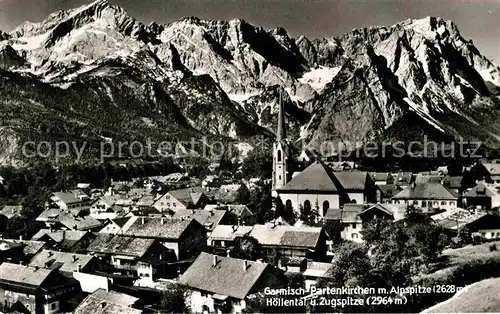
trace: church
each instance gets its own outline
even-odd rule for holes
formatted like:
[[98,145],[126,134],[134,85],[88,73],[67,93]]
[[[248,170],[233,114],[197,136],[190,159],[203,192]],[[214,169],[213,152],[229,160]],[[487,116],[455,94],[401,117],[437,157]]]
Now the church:
[[293,171],[292,167],[293,161],[292,150],[286,136],[285,111],[280,101],[277,131],[277,139],[273,146],[273,172],[272,181],[273,197],[279,197],[285,206],[299,212],[303,210],[308,212],[312,209],[317,209],[319,216],[324,218],[329,208],[338,209],[342,208],[344,204],[349,203],[365,204],[377,201],[380,197],[375,184],[367,172],[357,171],[349,171],[335,172],[325,163],[318,159],[301,172],[297,172],[292,176]]

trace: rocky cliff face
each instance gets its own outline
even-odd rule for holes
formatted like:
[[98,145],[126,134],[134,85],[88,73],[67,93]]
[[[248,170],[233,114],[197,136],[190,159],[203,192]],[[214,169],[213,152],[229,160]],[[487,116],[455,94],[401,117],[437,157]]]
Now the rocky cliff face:
[[[276,124],[277,106],[280,96],[286,107],[289,133],[293,140],[301,139],[310,146],[319,146],[326,141],[334,141],[362,143],[370,139],[396,139],[412,134],[416,136],[431,135],[435,138],[461,137],[484,141],[493,146],[500,142],[499,110],[500,96],[500,69],[481,54],[470,40],[465,40],[452,22],[432,17],[416,20],[407,20],[392,26],[357,29],[338,37],[310,40],[304,36],[294,39],[282,28],[265,30],[238,19],[227,21],[208,21],[188,16],[168,25],[151,24],[146,26],[129,16],[122,8],[111,5],[107,0],[100,0],[79,8],[55,12],[39,23],[24,23],[9,34],[0,32],[0,69],[4,69],[2,87],[20,91],[14,98],[8,98],[12,91],[0,93],[0,105],[6,108],[21,107],[36,116],[45,110],[54,111],[62,119],[76,119],[72,115],[85,116],[87,121],[79,125],[100,126],[80,133],[102,135],[106,124],[115,137],[139,136],[141,132],[161,138],[164,126],[172,134],[196,134],[245,140],[258,135],[271,136]],[[10,118],[4,117],[3,124],[15,137],[21,133]],[[63,104],[45,99],[49,89],[51,94],[67,97]],[[74,128],[67,128],[60,136],[76,136]],[[405,126],[416,132],[400,132]],[[20,121],[30,116],[20,114]],[[43,105],[34,107],[33,101]],[[44,135],[51,140],[51,133]],[[44,87],[32,89],[32,85]]]

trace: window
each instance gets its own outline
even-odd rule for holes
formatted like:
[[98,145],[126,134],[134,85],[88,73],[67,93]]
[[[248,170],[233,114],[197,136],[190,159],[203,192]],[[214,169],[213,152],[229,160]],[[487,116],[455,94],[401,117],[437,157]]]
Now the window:
[[357,239],[358,238],[358,234],[356,233],[354,233],[351,235],[352,239]]
[[424,201],[422,201],[422,207],[426,207],[427,205],[428,204]]
[[442,200],[441,205],[446,205],[446,203],[447,202],[443,201]]
[[167,207],[170,207],[170,202],[167,202]]
[[353,223],[352,226],[353,229],[356,229],[356,223]]
[[56,308],[56,303],[55,302],[50,304],[50,308],[51,310],[55,310]]
[[277,155],[277,161],[280,162],[282,161],[282,154],[280,150],[278,150]]
[[173,207],[176,207],[176,203],[173,203]]
[[279,180],[283,179],[282,178],[281,174],[280,176],[279,174]]

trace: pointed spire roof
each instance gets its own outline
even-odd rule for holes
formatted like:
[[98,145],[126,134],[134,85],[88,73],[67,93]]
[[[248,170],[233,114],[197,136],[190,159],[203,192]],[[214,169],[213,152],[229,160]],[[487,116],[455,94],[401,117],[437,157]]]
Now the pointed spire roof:
[[282,89],[278,88],[279,98],[279,111],[278,118],[277,137],[277,141],[280,142],[286,139],[286,133],[285,114],[285,110],[283,105],[282,98],[281,90]]

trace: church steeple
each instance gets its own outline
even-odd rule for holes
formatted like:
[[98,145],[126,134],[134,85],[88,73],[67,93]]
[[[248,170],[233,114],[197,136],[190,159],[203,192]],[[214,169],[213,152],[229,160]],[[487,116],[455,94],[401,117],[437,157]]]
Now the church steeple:
[[286,131],[285,116],[285,112],[283,104],[282,99],[281,89],[278,89],[279,95],[279,111],[278,116],[277,137],[277,142],[281,142],[286,139]]
[[289,148],[286,142],[286,133],[285,114],[285,110],[282,102],[281,91],[279,88],[279,106],[277,134],[277,140],[273,147],[273,192],[280,188],[284,186],[288,182],[289,176],[289,160],[288,160],[290,152]]

